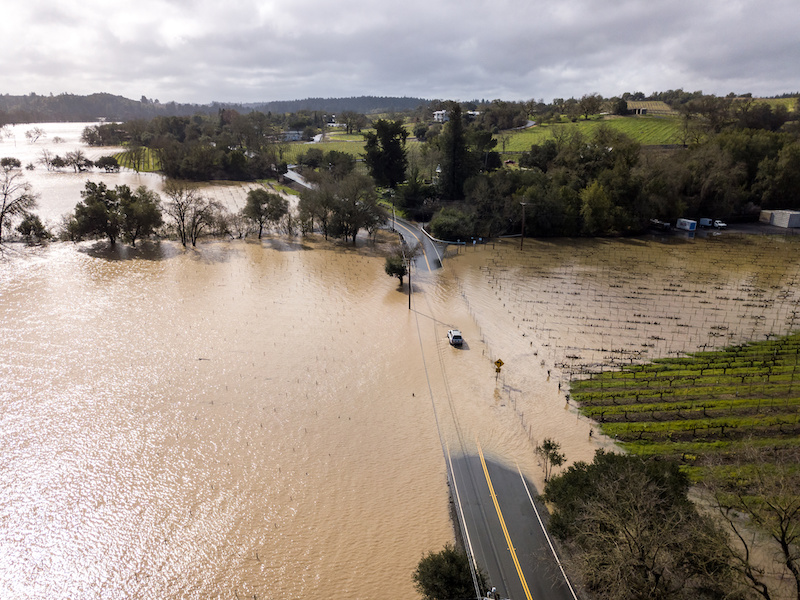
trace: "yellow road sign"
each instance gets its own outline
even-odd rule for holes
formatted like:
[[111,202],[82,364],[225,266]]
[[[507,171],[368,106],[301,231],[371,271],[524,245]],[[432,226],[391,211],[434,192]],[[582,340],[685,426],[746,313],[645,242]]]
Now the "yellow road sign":
[[499,359],[494,363],[498,369],[504,365],[504,362],[500,359]]

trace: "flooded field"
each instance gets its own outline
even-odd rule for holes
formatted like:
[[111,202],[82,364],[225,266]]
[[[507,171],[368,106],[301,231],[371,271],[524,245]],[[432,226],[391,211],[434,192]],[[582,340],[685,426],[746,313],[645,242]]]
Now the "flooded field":
[[[39,124],[20,124],[3,128],[4,135],[0,135],[0,157],[14,157],[21,161],[24,178],[40,196],[39,206],[34,210],[48,227],[52,228],[59,224],[62,216],[72,211],[81,198],[81,193],[87,180],[95,182],[104,182],[110,187],[124,184],[132,188],[143,185],[163,195],[163,177],[154,173],[138,173],[128,170],[113,174],[96,169],[78,174],[70,168],[50,172],[40,162],[43,150],[63,157],[70,151],[81,150],[91,161],[122,151],[120,147],[90,147],[80,141],[84,128],[95,123],[44,123]],[[219,202],[234,213],[244,206],[246,193],[256,185],[254,183],[221,183],[203,185],[203,195]],[[45,134],[33,144],[26,138],[25,133],[36,127],[40,128]],[[26,165],[34,165],[34,170],[25,169]]]
[[[450,263],[455,285],[478,328],[473,332],[486,346],[493,360],[500,357],[505,363],[501,377],[503,389],[534,442],[552,436],[568,448],[568,459],[591,460],[593,446],[610,444],[595,434],[590,445],[584,443],[592,426],[565,403],[569,379],[591,372],[639,361],[743,343],[788,333],[800,327],[800,239],[794,236],[727,233],[692,239],[681,237],[615,240],[527,240],[524,252],[514,243],[501,243],[468,249]],[[555,405],[568,408],[559,419],[554,412],[543,419],[538,417]],[[554,403],[553,395],[564,399]]]
[[[560,442],[568,460],[590,460],[596,447],[614,447],[566,402],[569,378],[587,370],[782,334],[797,326],[800,256],[796,237],[726,234],[705,239],[561,240],[488,244],[447,259],[443,271],[414,274],[411,311],[405,289],[384,274],[381,251],[360,240],[358,249],[328,244],[314,237],[204,243],[188,251],[171,242],[110,250],[104,243],[60,244],[34,248],[9,243],[0,257],[0,575],[2,598],[204,599],[209,598],[415,598],[411,574],[422,554],[452,540],[444,453],[472,453],[478,442],[489,458],[517,467],[540,486],[542,473],[533,455],[534,444],[548,436]],[[60,174],[72,183],[55,184],[74,207],[87,175]],[[43,192],[40,213],[57,215],[65,201]],[[466,339],[463,349],[450,348],[445,336],[450,327],[460,327]],[[240,196],[233,186],[217,186],[234,203]],[[36,170],[36,189],[52,175]]]
[[323,251],[297,241],[272,247],[255,244],[207,244],[196,254],[165,245],[128,260],[65,244],[6,258],[0,265],[0,330],[3,357],[0,367],[0,445],[5,462],[0,477],[0,595],[6,598],[234,598],[387,597],[412,594],[411,573],[422,552],[452,539],[443,459],[429,397],[411,390],[425,390],[424,372],[405,297],[382,271],[382,260],[342,251]]
[[[471,453],[477,441],[493,459],[519,466],[533,480],[542,483],[532,446],[546,436],[559,440],[569,460],[590,459],[596,447],[608,446],[565,401],[567,378],[582,369],[783,333],[792,327],[797,309],[798,254],[794,238],[725,235],[715,239],[669,243],[637,240],[531,242],[522,254],[512,243],[483,247],[448,260],[441,273],[415,275],[411,311],[404,290],[383,273],[383,260],[367,246],[358,251],[303,239],[207,244],[192,252],[169,243],[110,253],[103,244],[54,244],[45,248],[8,247],[0,264],[0,436],[4,466],[0,473],[0,587],[3,597],[166,598],[326,597],[369,598],[414,595],[410,574],[422,553],[452,539],[443,451]],[[460,326],[467,342],[460,351],[446,345],[446,329]],[[506,363],[498,376],[492,363],[499,357]]]

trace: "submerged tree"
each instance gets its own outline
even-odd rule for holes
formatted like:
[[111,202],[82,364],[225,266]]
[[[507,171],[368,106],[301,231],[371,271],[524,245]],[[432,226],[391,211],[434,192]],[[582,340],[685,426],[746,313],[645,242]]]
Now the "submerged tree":
[[123,185],[116,188],[119,198],[119,206],[122,217],[121,230],[126,239],[134,247],[137,239],[151,234],[163,224],[163,220],[159,194],[143,186],[139,186],[134,192],[127,186]]
[[91,160],[86,157],[82,150],[77,149],[73,151],[67,152],[64,159],[67,165],[73,168],[75,173],[87,171],[87,170],[91,169],[94,164]]
[[120,172],[120,166],[117,159],[113,156],[109,155],[101,157],[95,161],[94,165],[98,168],[104,169],[107,173],[116,172]]
[[261,239],[264,227],[269,224],[276,223],[283,217],[288,214],[288,201],[283,197],[278,194],[262,189],[255,189],[248,192],[245,206],[242,210],[242,215],[253,222],[258,225],[258,238]]
[[76,205],[74,213],[73,232],[78,239],[91,235],[107,237],[111,246],[115,245],[121,231],[122,217],[119,208],[119,198],[116,190],[109,189],[105,183],[95,183],[87,180],[84,191],[80,192],[83,200]]
[[165,212],[172,220],[179,238],[184,248],[189,242],[194,247],[202,232],[211,227],[221,207],[217,202],[209,200],[202,196],[197,189],[182,181],[170,180],[165,186],[165,192],[169,200],[165,206]]
[[562,465],[566,458],[565,454],[560,451],[560,444],[549,438],[545,438],[541,445],[536,447],[535,452],[542,460],[544,465],[545,477],[545,483],[549,480],[554,468]]
[[408,273],[407,262],[401,253],[393,253],[385,258],[385,271],[387,275],[398,278],[401,287],[403,283],[403,279]]
[[32,144],[37,142],[41,137],[46,137],[46,134],[44,130],[37,126],[32,129],[25,131],[25,136],[28,142]]
[[158,194],[140,185],[134,192],[126,185],[120,185],[111,190],[103,183],[87,181],[84,189],[81,193],[83,200],[77,204],[73,214],[66,225],[67,233],[71,239],[78,240],[87,236],[106,236],[113,247],[121,236],[134,246],[141,237],[152,234],[162,223],[162,216]]
[[8,166],[4,165],[0,170],[0,242],[2,242],[2,235],[3,229],[9,226],[9,221],[14,217],[26,214],[28,210],[35,207],[37,202],[37,197],[29,183],[24,180],[22,173],[16,170],[8,162]]
[[27,241],[37,240],[41,241],[49,239],[51,235],[38,216],[31,213],[26,213],[19,224],[16,229]]

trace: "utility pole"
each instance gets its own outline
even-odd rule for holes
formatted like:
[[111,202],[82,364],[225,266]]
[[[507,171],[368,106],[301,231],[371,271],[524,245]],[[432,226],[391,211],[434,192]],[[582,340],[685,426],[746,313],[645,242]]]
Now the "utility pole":
[[408,259],[408,309],[411,310],[411,292],[412,288],[411,267],[411,263],[412,261],[410,256]]
[[402,248],[404,264],[408,265],[407,266],[408,284],[408,307],[411,311],[411,291],[412,285],[411,270],[413,257],[413,253],[411,251],[407,256],[406,252],[405,243],[403,243],[403,248]]
[[525,225],[525,208],[528,203],[524,202],[519,202],[522,207],[522,220],[521,237],[520,250],[522,250],[524,245]]

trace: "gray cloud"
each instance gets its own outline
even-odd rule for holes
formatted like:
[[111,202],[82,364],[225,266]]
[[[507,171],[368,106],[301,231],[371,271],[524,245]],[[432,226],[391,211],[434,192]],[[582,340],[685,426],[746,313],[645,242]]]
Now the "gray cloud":
[[396,95],[467,99],[516,99],[566,97],[598,92],[606,96],[639,90],[646,92],[676,88],[722,94],[732,91],[771,94],[800,89],[800,38],[796,35],[800,19],[795,0],[708,0],[702,3],[685,0],[573,0],[533,4],[503,0],[455,0],[392,2],[343,0],[339,2],[254,0],[142,0],[134,4],[87,0],[78,11],[68,11],[53,0],[12,0],[0,24],[0,63],[4,93],[90,93],[102,90],[135,98],[143,94],[155,99],[195,102],[291,99],[311,96]]

